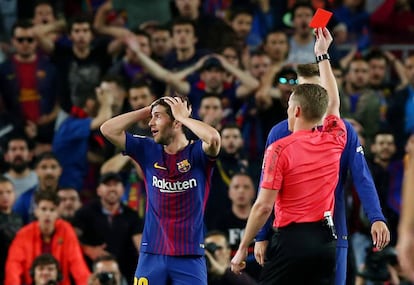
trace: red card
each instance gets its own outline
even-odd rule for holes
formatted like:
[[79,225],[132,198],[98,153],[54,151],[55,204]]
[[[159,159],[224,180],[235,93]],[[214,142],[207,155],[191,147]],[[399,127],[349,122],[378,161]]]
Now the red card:
[[326,27],[333,13],[323,9],[319,8],[318,8],[311,21],[309,24],[310,27],[315,28],[321,28]]

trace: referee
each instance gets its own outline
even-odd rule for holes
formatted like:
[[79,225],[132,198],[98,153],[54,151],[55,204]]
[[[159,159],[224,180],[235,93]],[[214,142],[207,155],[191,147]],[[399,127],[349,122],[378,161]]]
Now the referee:
[[[259,194],[250,214],[243,239],[235,256],[232,260],[232,270],[237,273],[244,268],[248,245],[270,215],[274,206],[276,217],[273,224],[274,232],[269,250],[269,261],[264,265],[260,284],[331,284],[334,276],[336,236],[332,220],[334,205],[334,191],[338,181],[339,161],[346,142],[346,128],[339,114],[339,94],[335,78],[332,72],[327,51],[333,37],[326,28],[318,28],[316,32],[315,53],[320,71],[322,84],[327,90],[316,84],[303,84],[296,87],[289,99],[288,116],[288,125],[292,135],[277,141],[268,147],[264,158],[263,177]],[[316,127],[326,113],[322,128],[320,132]]]

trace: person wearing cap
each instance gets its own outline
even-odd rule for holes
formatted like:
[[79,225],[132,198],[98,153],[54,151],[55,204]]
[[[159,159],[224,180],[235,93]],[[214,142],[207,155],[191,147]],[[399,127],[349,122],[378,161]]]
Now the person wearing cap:
[[[222,98],[224,110],[234,115],[241,103],[241,99],[247,96],[259,87],[259,81],[249,74],[243,71],[230,63],[223,57],[217,54],[213,54],[202,58],[195,64],[182,71],[174,73],[164,68],[147,56],[141,51],[139,46],[132,38],[128,38],[127,41],[129,48],[136,53],[141,62],[154,77],[168,84],[181,95],[187,95],[192,106],[193,114],[197,119],[198,110],[200,106],[201,99],[205,93],[211,93],[219,95]],[[232,83],[226,83],[226,72],[232,74],[237,80],[238,84]],[[189,80],[183,80],[195,72],[199,72],[199,79],[196,75]]]
[[135,265],[137,259],[143,224],[135,211],[126,206],[121,203],[121,198],[124,192],[124,188],[121,177],[118,173],[112,172],[106,172],[101,175],[97,189],[98,199],[82,207],[77,211],[73,220],[73,224],[78,234],[79,239],[81,243],[83,252],[90,264],[99,257],[109,253],[114,255],[117,259],[123,276],[125,276],[130,284],[134,275]]

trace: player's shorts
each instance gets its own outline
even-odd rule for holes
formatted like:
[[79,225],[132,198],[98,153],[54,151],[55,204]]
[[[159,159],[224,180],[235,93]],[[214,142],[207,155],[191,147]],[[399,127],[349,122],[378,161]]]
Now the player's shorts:
[[169,256],[146,253],[140,252],[138,264],[135,274],[134,285],[164,285],[168,284],[175,285],[207,285],[207,274],[206,261],[204,256]]

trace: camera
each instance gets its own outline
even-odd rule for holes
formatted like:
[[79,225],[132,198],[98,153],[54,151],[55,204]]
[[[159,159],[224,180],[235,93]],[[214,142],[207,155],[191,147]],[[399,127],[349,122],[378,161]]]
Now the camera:
[[114,273],[110,272],[101,272],[96,275],[98,280],[99,280],[100,285],[117,285],[117,283],[116,278]]
[[[219,245],[218,247],[215,243],[206,243],[204,249],[205,247],[205,250],[212,254],[214,259],[214,255],[215,251],[219,249]],[[206,255],[205,257],[207,265],[207,268],[210,268],[211,266],[209,259]]]
[[389,246],[380,251],[379,251],[374,248],[369,248],[365,251],[367,251],[367,256],[365,262],[365,268],[362,272],[358,272],[358,275],[363,277],[366,279],[373,281],[379,281],[384,282],[390,280],[390,275],[386,264],[394,265],[398,264],[397,255],[395,249]]
[[220,248],[218,247],[220,246],[218,246],[214,243],[209,243],[205,244],[205,249],[211,253],[213,255],[214,255],[215,251]]

